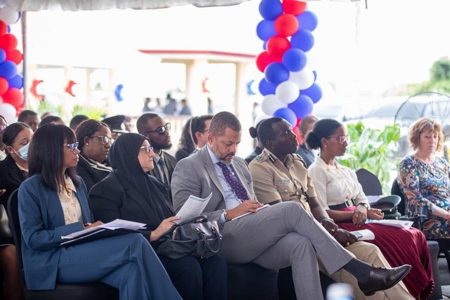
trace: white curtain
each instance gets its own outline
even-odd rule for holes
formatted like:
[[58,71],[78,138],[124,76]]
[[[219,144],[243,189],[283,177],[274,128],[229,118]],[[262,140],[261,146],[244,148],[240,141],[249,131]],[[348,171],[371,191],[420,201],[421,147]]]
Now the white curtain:
[[153,9],[170,7],[172,6],[187,5],[191,4],[199,7],[220,6],[235,5],[248,0],[0,0],[0,4],[6,4],[11,7],[23,11],[56,10],[66,10],[70,11],[85,10],[102,10],[118,8],[119,9]]

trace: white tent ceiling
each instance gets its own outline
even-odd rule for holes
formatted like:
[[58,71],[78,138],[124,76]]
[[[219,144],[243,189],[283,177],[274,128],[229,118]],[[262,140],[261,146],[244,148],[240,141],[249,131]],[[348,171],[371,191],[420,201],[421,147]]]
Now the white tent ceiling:
[[189,4],[200,7],[223,6],[235,5],[248,0],[102,0],[95,1],[97,0],[0,0],[0,4],[3,3],[18,10],[25,11],[56,10],[66,10],[70,11],[85,10],[101,10],[118,8],[116,9],[153,9],[164,8]]

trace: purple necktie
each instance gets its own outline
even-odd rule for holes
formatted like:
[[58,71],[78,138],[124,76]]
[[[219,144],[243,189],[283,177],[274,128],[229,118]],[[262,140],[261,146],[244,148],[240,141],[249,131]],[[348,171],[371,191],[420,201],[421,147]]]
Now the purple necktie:
[[248,200],[249,198],[247,193],[243,185],[242,185],[237,177],[233,175],[227,165],[221,162],[216,163],[221,167],[222,171],[227,182],[230,186],[236,195],[240,200]]

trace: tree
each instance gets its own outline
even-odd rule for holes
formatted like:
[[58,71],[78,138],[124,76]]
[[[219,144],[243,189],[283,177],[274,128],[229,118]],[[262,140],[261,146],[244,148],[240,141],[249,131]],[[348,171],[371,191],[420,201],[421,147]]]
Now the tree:
[[409,86],[410,94],[425,92],[437,92],[450,93],[450,58],[444,57],[434,62],[430,70],[430,78],[428,81],[418,84],[413,84]]

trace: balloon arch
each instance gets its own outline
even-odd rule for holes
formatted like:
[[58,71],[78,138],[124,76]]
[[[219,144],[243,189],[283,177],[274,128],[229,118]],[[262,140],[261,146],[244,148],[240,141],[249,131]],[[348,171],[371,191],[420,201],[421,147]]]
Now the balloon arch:
[[258,36],[263,42],[263,51],[257,56],[256,61],[257,68],[264,73],[264,77],[259,84],[259,91],[264,97],[261,104],[262,110],[265,114],[280,117],[288,121],[293,126],[297,126],[302,118],[310,114],[313,109],[313,104],[318,102],[323,95],[320,86],[316,83],[317,73],[308,66],[308,52],[314,47],[314,38],[312,32],[316,29],[318,22],[316,15],[307,9],[307,1],[291,0],[262,0],[259,5],[259,11],[263,19],[258,23],[256,31]]

